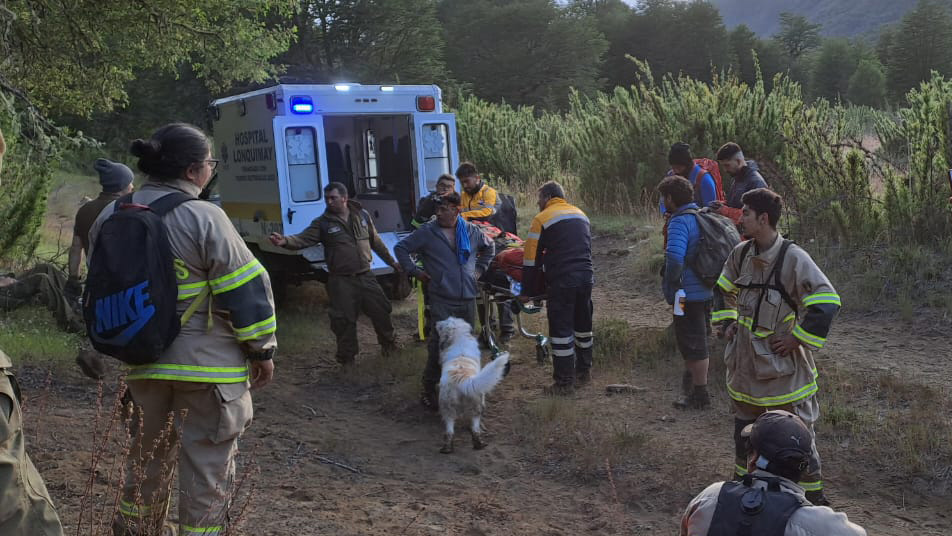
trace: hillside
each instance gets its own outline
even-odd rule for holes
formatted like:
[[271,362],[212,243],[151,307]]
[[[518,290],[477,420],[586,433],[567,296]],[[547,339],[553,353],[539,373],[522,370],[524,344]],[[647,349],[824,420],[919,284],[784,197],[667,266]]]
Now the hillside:
[[760,36],[771,36],[777,32],[780,12],[789,12],[800,14],[813,22],[822,24],[822,34],[826,36],[836,36],[855,37],[866,36],[873,40],[878,34],[881,26],[899,21],[905,13],[916,5],[916,0],[709,0],[719,9],[728,28],[745,24]]

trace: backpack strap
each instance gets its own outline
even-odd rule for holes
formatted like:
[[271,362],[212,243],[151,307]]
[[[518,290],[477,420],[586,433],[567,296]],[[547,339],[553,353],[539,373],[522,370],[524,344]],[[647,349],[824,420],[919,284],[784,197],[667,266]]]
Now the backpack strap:
[[173,192],[158,198],[148,205],[150,210],[160,218],[181,204],[188,201],[198,200],[198,198],[182,192]]
[[[798,307],[786,290],[781,281],[781,272],[786,253],[793,241],[784,239],[774,265],[763,284],[750,285],[746,288],[759,288],[761,291],[752,321],[752,325],[756,327],[758,325],[760,308],[764,298],[764,292],[769,289],[776,290],[780,292],[782,298],[793,311],[796,315],[798,312]],[[772,278],[773,284],[769,283]]]

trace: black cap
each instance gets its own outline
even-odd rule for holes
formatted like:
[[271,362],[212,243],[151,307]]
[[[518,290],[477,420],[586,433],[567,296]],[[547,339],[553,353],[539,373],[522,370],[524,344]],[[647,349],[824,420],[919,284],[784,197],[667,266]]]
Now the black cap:
[[812,452],[813,436],[808,426],[798,416],[783,410],[771,410],[760,415],[754,423],[744,428],[741,433],[742,437],[749,437],[752,446],[758,454],[769,462],[779,465],[788,469],[803,469]]
[[672,165],[694,166],[693,158],[689,144],[682,142],[677,142],[671,146],[668,157],[668,163]]

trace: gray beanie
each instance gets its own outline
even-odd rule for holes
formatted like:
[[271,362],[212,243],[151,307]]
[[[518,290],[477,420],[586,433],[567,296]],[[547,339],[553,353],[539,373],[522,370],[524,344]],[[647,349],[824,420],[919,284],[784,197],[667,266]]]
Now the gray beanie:
[[103,158],[95,160],[94,168],[99,174],[99,178],[103,192],[110,193],[118,192],[126,188],[133,180],[134,176],[132,170],[124,164],[113,162]]

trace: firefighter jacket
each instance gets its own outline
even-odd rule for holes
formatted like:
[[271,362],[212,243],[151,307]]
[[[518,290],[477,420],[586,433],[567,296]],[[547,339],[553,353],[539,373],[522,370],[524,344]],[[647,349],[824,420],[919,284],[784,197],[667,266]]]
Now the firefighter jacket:
[[[811,536],[815,535],[836,536],[866,536],[866,531],[861,527],[849,521],[846,514],[837,512],[828,507],[805,505],[797,509],[788,520],[783,536]],[[683,515],[680,526],[680,536],[707,536],[718,505],[718,499],[723,482],[718,482],[707,487],[690,502]],[[804,490],[794,482],[761,470],[752,472],[753,477],[762,476],[780,479],[780,491],[798,496],[802,501],[806,501]],[[766,488],[766,482],[754,479],[753,488]]]
[[[269,274],[247,247],[224,212],[212,203],[197,200],[183,203],[164,216],[163,222],[167,230],[178,282],[178,312],[181,316],[195,299],[202,300],[195,313],[190,316],[173,342],[155,363],[131,367],[127,380],[170,380],[218,384],[221,394],[226,401],[238,398],[247,390],[249,375],[246,356],[258,356],[276,350],[276,318]],[[201,189],[195,184],[181,180],[164,182],[149,182],[132,195],[134,203],[148,204],[165,195],[178,191],[197,196]],[[112,213],[113,205],[107,205],[90,231],[91,250],[95,249],[96,238],[102,223]]]
[[369,272],[373,260],[371,251],[375,252],[387,265],[394,266],[396,262],[377,232],[370,216],[357,201],[348,200],[349,217],[347,221],[327,210],[303,231],[296,235],[287,236],[286,249],[301,249],[323,243],[329,273],[336,275],[353,275]]
[[569,288],[594,284],[594,273],[591,252],[591,242],[590,223],[584,212],[558,197],[549,200],[543,210],[533,218],[527,237],[523,262],[522,295],[532,296],[538,293],[543,279],[547,287]]
[[482,182],[479,189],[475,194],[471,194],[464,189],[461,194],[461,214],[464,219],[468,221],[473,220],[487,220],[494,215],[499,208],[499,198],[496,190]]
[[[736,401],[762,407],[793,404],[813,396],[817,390],[817,371],[812,350],[823,348],[834,317],[841,305],[840,298],[828,279],[804,250],[779,236],[766,251],[758,251],[754,241],[741,242],[729,256],[717,283],[722,292],[717,294],[715,310],[712,315],[712,322],[738,321],[738,331],[725,350],[728,394]],[[784,357],[774,354],[771,349],[771,339],[791,334],[802,343],[791,356]],[[787,249],[784,255],[780,255],[786,241]],[[774,270],[779,258],[779,271]]]

